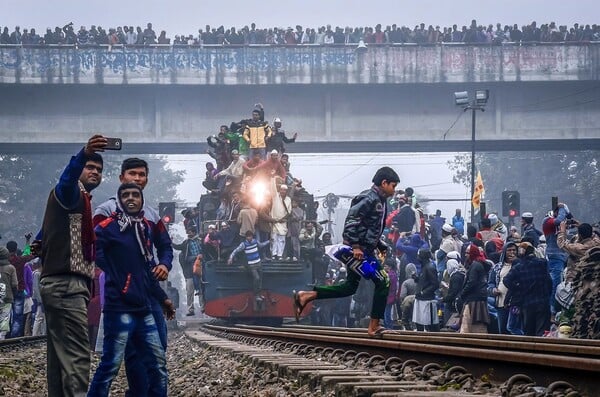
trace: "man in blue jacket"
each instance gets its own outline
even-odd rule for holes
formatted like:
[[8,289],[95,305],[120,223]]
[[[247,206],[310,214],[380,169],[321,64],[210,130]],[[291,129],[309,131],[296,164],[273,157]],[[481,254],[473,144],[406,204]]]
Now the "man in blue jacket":
[[[158,263],[152,270],[155,277],[160,281],[166,280],[172,268],[173,252],[172,243],[167,233],[167,229],[155,208],[144,201],[143,209],[145,218],[151,226],[154,246]],[[148,183],[149,167],[145,160],[137,158],[127,158],[122,163],[119,177],[120,183],[134,183],[143,190]],[[135,348],[128,346],[125,355],[126,373],[129,385],[136,390],[147,390],[147,375],[145,369],[138,358]],[[152,299],[152,309],[163,347],[167,351],[167,326],[161,305],[156,299]],[[96,207],[93,218],[94,227],[117,211],[117,197],[113,197]],[[130,397],[134,395],[128,390],[124,395]]]
[[117,210],[111,216],[100,223],[95,230],[97,238],[96,264],[106,273],[104,315],[104,343],[101,361],[91,383],[88,396],[107,396],[113,379],[117,374],[125,353],[125,346],[132,342],[148,372],[149,390],[130,390],[138,395],[167,395],[167,376],[165,352],[161,343],[156,323],[152,311],[152,297],[162,303],[168,319],[173,318],[175,310],[167,295],[160,287],[152,271],[156,265],[152,250],[152,242],[155,238],[170,239],[165,230],[162,236],[151,236],[156,231],[144,216],[142,190],[137,184],[127,183],[120,186],[117,196]]

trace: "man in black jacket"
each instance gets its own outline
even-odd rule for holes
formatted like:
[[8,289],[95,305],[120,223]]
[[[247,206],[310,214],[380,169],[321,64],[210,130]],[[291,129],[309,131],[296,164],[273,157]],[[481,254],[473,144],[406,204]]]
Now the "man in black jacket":
[[281,119],[277,117],[274,120],[274,126],[272,130],[272,134],[267,143],[267,152],[271,152],[273,150],[277,150],[281,154],[285,153],[285,144],[294,143],[296,139],[298,134],[294,133],[292,138],[288,138],[285,133],[285,131],[281,128],[282,124]]
[[551,297],[552,285],[551,279],[548,270],[548,264],[546,259],[536,257],[533,245],[527,242],[523,242],[519,244],[519,262],[511,267],[511,269],[504,278],[503,282],[511,293],[518,292],[522,298],[522,311],[525,336],[543,336],[544,332],[550,328],[550,313],[549,306]]
[[[381,242],[381,238],[387,213],[387,198],[394,195],[396,186],[399,182],[399,177],[395,171],[389,167],[383,167],[378,170],[372,180],[373,184],[370,190],[361,193],[352,200],[350,209],[346,218],[343,233],[344,244],[352,248],[353,259],[362,261],[367,256],[374,256],[375,249],[386,252],[387,246]],[[297,320],[305,307],[311,300],[344,297],[353,295],[357,290],[361,277],[358,273],[349,270],[346,282],[330,286],[317,286],[311,291],[299,291],[294,293],[294,306]],[[382,277],[371,278],[375,285],[375,289],[368,330],[368,334],[373,337],[381,337],[386,330],[379,322],[383,319],[389,288],[389,279],[378,260],[376,272]]]

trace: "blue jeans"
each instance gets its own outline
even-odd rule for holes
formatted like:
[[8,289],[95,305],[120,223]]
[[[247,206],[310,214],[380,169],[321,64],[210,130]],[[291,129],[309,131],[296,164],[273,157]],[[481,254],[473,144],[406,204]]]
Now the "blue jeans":
[[332,326],[337,327],[348,327],[348,317],[347,315],[334,313],[333,314]]
[[394,308],[394,303],[390,303],[392,304],[386,304],[384,312],[384,327],[388,329],[392,329],[393,327],[392,312],[393,306]]
[[558,310],[559,312],[561,308],[555,305],[555,298],[554,298],[557,286],[561,281],[564,268],[566,260],[566,255],[559,253],[557,254],[548,254],[548,269],[550,276],[552,280],[552,291],[550,297],[550,306],[551,314],[555,314]]
[[[141,360],[137,349],[132,340],[127,345],[125,351],[125,368],[129,387],[125,394],[126,397],[141,396],[145,395],[142,390],[147,391],[149,386],[148,381],[149,373],[147,368]],[[155,321],[162,348],[166,353],[167,345],[167,324],[162,309],[159,307],[151,312]]]
[[24,304],[25,298],[23,293],[18,293],[14,296],[12,312],[11,336],[12,338],[21,337],[24,335]]
[[498,330],[499,334],[509,334],[508,330],[507,329],[507,325],[509,313],[509,308],[507,307],[497,307],[497,316]]
[[[124,357],[127,344],[132,342],[139,358],[147,372],[148,389],[136,389],[132,390],[136,396],[166,396],[168,379],[165,354],[154,317],[151,313],[143,312],[139,313],[133,312],[104,312],[104,342],[101,360],[91,383],[88,396],[108,396],[112,381],[117,374]],[[134,385],[129,385],[131,389]]]
[[520,308],[515,306],[511,306],[508,310],[508,315],[506,327],[507,332],[512,335],[524,335],[523,326],[523,322],[521,310]]
[[260,155],[261,159],[264,160],[265,160],[266,156],[266,148],[249,148],[248,160],[253,158],[255,153],[261,154]]

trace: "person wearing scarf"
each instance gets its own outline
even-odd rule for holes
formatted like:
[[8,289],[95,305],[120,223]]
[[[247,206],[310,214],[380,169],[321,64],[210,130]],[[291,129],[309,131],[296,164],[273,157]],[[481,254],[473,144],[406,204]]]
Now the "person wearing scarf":
[[119,187],[117,197],[117,210],[111,216],[100,223],[95,229],[97,240],[96,263],[106,274],[104,294],[105,298],[104,311],[104,340],[101,360],[91,383],[88,396],[108,396],[112,381],[117,374],[124,357],[126,344],[133,343],[147,371],[149,390],[135,390],[140,395],[166,396],[168,379],[165,354],[151,309],[153,297],[162,303],[168,318],[174,316],[174,307],[152,273],[155,263],[152,251],[152,240],[150,223],[144,218],[142,189],[138,185],[126,182]]
[[464,286],[460,296],[463,306],[461,316],[461,320],[460,333],[487,333],[487,327],[490,322],[490,318],[487,303],[487,279],[488,271],[486,271],[484,264],[486,261],[483,251],[476,244],[471,244],[467,250],[466,265],[467,272]]
[[430,249],[420,249],[417,254],[422,267],[417,282],[413,312],[412,322],[415,323],[417,331],[425,331],[436,332],[440,330],[436,294],[439,288],[440,284],[435,266],[432,262],[432,255]]
[[466,275],[466,269],[458,260],[449,258],[446,263],[446,272],[448,277],[447,292],[443,299],[444,307],[444,324],[446,324],[452,315],[460,312],[461,308],[456,307],[456,302],[458,297],[461,293],[463,288]]
[[522,327],[522,323],[519,306],[520,305],[518,291],[510,291],[504,283],[503,279],[518,262],[517,255],[518,248],[516,243],[512,242],[507,242],[502,252],[499,262],[495,264],[489,274],[488,285],[488,295],[495,298],[495,305],[498,315],[498,329],[500,334],[504,334],[523,335]]

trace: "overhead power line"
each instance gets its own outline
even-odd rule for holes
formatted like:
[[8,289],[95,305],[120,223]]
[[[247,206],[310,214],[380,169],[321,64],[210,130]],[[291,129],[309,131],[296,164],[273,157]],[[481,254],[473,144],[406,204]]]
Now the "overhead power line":
[[455,125],[459,120],[465,112],[461,110],[461,111],[458,116],[452,124],[446,131],[443,135],[442,140],[445,140],[447,135],[450,131]]
[[582,94],[591,91],[597,90],[600,86],[598,85],[593,85],[593,86],[568,94],[556,97],[544,99],[539,101],[527,104],[510,106],[506,109],[521,109],[527,107],[533,107],[538,105],[556,101]]

